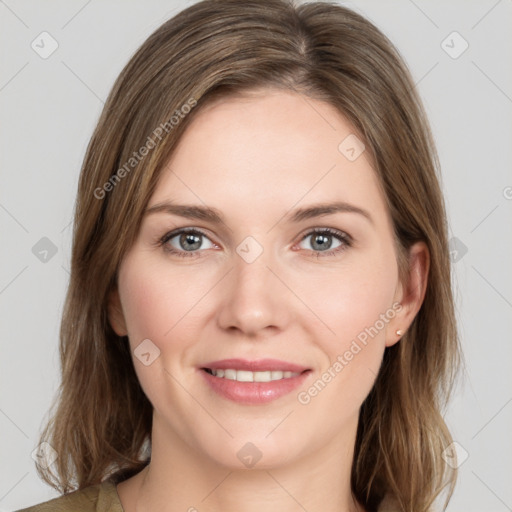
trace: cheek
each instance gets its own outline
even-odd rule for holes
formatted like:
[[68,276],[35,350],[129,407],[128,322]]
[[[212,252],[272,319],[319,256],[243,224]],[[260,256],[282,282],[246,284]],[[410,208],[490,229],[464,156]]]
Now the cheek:
[[[158,275],[145,269],[134,271],[129,265],[125,270],[124,275],[120,275],[120,293],[130,341],[135,346],[144,339],[148,338],[156,342],[169,327],[169,323],[173,322],[172,313],[174,309],[168,302],[165,283],[158,279]],[[168,309],[168,315],[162,315],[161,311]]]
[[173,335],[177,328],[189,318],[187,314],[205,293],[206,286],[203,280],[191,280],[185,271],[173,271],[168,264],[152,262],[142,256],[127,258],[120,271],[119,286],[123,309],[130,338],[133,344],[146,338],[152,339],[157,345]]
[[395,282],[393,267],[375,265],[374,267],[362,266],[360,270],[352,268],[344,275],[340,274],[337,279],[325,279],[323,301],[319,301],[319,295],[315,300],[319,317],[333,330],[335,334],[330,333],[324,329],[324,335],[315,337],[312,329],[311,336],[327,356],[315,379],[298,396],[299,403],[306,405],[309,414],[314,417],[322,417],[328,410],[329,418],[334,413],[338,420],[330,423],[333,435],[337,428],[357,412],[371,390],[379,370],[385,348],[385,334],[389,322],[395,315],[396,311],[392,306]]
[[393,317],[395,312],[392,308],[393,299],[397,280],[397,267],[392,253],[390,257],[369,254],[360,258],[354,257],[344,266],[320,277],[317,273],[314,279],[306,281],[307,290],[302,291],[309,297],[308,303],[321,321],[329,330],[322,328],[328,335],[323,336],[327,343],[326,350],[332,356],[349,345],[351,341],[359,336],[363,338],[368,329],[376,327],[378,334],[372,329],[372,337],[383,340],[389,320]]
[[[191,281],[186,272],[181,271],[170,272],[170,265],[149,260],[142,251],[126,257],[119,271],[119,291],[135,368],[138,379],[148,398],[157,409],[161,403],[178,401],[175,386],[170,386],[171,377],[184,368],[189,357],[189,348],[193,346],[193,341],[198,338],[194,329],[200,329],[200,321],[197,315],[200,308],[194,307],[205,293],[206,284]],[[145,362],[141,354],[150,353]]]
[[[168,392],[169,376],[167,372],[175,374],[185,371],[192,371],[194,360],[194,348],[209,317],[205,309],[209,302],[204,300],[212,284],[210,274],[202,274],[201,279],[193,278],[193,271],[187,271],[179,267],[173,268],[165,258],[158,258],[141,250],[125,258],[119,273],[119,290],[135,367],[140,383],[150,399],[160,395],[164,389]],[[137,358],[139,353],[146,353],[146,349],[142,352],[142,347],[147,347],[157,355],[148,367]],[[149,339],[151,343],[144,341]]]
[[[386,332],[390,321],[394,318],[396,311],[392,306],[398,274],[393,252],[381,250],[372,252],[353,260],[347,261],[347,265],[318,282],[316,288],[308,285],[314,299],[312,308],[322,320],[335,334],[317,325],[325,333],[321,336],[314,336],[314,330],[310,330],[312,339],[316,339],[322,351],[328,356],[320,373],[320,382],[314,383],[313,387],[305,390],[304,400],[316,400],[317,414],[322,414],[322,404],[330,403],[341,416],[357,410],[372,388],[380,367],[385,347]],[[320,394],[321,389],[322,398],[312,398]]]

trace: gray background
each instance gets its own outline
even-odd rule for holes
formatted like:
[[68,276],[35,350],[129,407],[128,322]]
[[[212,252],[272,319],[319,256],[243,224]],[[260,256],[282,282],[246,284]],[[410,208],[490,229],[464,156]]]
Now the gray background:
[[[48,499],[58,495],[38,479],[31,454],[37,444],[40,427],[59,382],[58,333],[61,311],[68,278],[72,213],[80,165],[89,139],[111,85],[131,55],[155,28],[191,2],[179,1],[63,0],[51,2],[0,0],[0,145],[0,218],[1,232],[0,265],[1,351],[0,440],[0,511],[11,510]],[[512,511],[512,347],[510,334],[512,326],[512,175],[510,166],[512,159],[512,0],[446,1],[407,0],[385,1],[356,0],[344,3],[367,16],[391,38],[408,62],[427,109],[440,155],[453,249],[457,311],[466,362],[464,378],[446,416],[462,455],[467,456],[460,467],[460,480],[449,511]],[[30,47],[34,40],[40,52],[51,50],[51,39],[39,35],[46,30],[59,45],[55,52],[44,59]]]

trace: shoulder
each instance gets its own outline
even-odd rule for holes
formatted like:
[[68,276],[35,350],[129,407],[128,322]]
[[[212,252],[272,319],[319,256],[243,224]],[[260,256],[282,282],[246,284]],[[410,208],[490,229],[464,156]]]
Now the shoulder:
[[16,511],[17,512],[117,512],[124,512],[117,492],[116,487],[110,480],[103,483],[72,492],[46,502]]

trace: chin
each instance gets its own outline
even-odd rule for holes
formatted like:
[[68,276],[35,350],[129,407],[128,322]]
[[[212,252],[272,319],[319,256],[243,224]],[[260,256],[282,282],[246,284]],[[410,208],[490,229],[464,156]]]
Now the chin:
[[290,436],[286,430],[271,432],[277,426],[275,422],[271,428],[266,428],[258,432],[253,429],[248,433],[235,435],[232,431],[233,439],[227,433],[221,443],[218,436],[214,439],[210,439],[203,443],[197,443],[196,446],[202,446],[202,451],[214,464],[233,471],[244,469],[274,469],[285,465],[301,457],[300,441],[294,436]]

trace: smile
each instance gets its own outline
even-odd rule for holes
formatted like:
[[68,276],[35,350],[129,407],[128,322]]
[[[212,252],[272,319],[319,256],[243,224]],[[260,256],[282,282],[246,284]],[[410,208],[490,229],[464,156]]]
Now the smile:
[[304,383],[312,373],[311,369],[294,363],[272,359],[264,359],[251,361],[242,359],[225,359],[218,361],[210,362],[198,368],[209,389],[219,396],[230,401],[246,405],[265,404],[290,394]]
[[253,371],[230,369],[218,369],[216,370],[208,368],[204,370],[216,377],[231,380],[235,380],[239,382],[268,382],[295,377],[301,375],[299,373],[288,371]]

